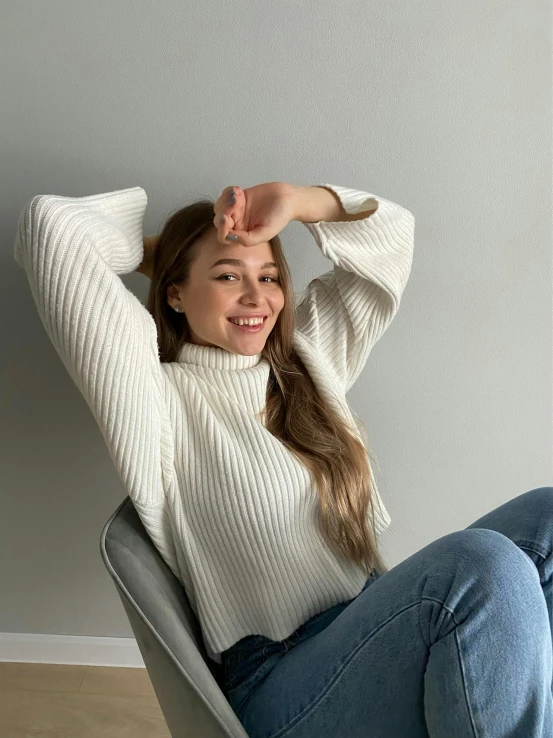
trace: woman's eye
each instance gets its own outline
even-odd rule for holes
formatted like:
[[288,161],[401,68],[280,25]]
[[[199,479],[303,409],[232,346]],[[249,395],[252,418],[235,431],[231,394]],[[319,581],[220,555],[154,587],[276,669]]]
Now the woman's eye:
[[[234,277],[235,279],[235,275],[225,274],[217,278],[218,280],[222,280],[224,281],[226,277]],[[274,282],[280,281],[276,278],[271,277],[267,275],[261,278],[262,279],[270,279]]]

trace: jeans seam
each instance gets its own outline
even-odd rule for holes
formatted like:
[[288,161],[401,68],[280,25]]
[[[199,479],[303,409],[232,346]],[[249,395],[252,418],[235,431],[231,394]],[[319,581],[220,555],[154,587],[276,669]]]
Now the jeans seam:
[[[283,640],[282,642],[273,642],[265,645],[262,649],[261,656],[262,662],[257,666],[253,672],[249,671],[245,675],[238,671],[231,679],[227,681],[226,686],[229,692],[233,690],[238,686],[244,686],[252,677],[256,675],[258,670],[262,667],[264,663],[270,656],[266,650],[276,643],[280,643],[285,645]],[[247,656],[241,659],[240,663],[243,663],[249,657]],[[236,666],[238,670],[238,663]]]
[[[428,597],[421,597],[416,601],[405,606],[393,614],[367,635],[348,655],[332,678],[322,691],[299,713],[291,719],[285,727],[267,737],[270,738],[285,738],[289,731],[293,728],[314,709],[321,700],[338,682],[348,664],[374,635],[400,615],[412,608],[421,604],[422,600],[433,601],[443,607],[451,616],[455,625],[453,633],[457,632],[458,624],[453,613],[442,601]],[[469,704],[469,713],[471,717],[472,728],[474,732],[474,725],[472,715]],[[429,647],[422,633],[421,628],[421,636],[424,643]],[[467,700],[466,687],[463,683],[464,688],[465,698]],[[475,731],[473,738],[478,738]],[[458,646],[458,655],[460,655]]]
[[461,646],[458,629],[457,624],[453,632],[457,648],[457,652],[459,663],[459,667],[461,672],[463,685],[463,691],[467,707],[467,709],[470,719],[471,727],[474,737],[474,738],[478,738],[478,735],[482,735],[481,733],[477,733],[476,729],[474,716],[469,699],[468,700],[467,680],[462,656]]
[[[451,616],[456,629],[459,624],[456,620],[454,613],[445,603],[438,599],[430,597],[422,596],[420,599],[420,604],[423,601],[427,601],[434,602],[440,605]],[[419,624],[421,635],[421,637],[427,648],[430,648],[432,644],[427,643],[424,634],[422,627],[420,623],[420,617],[419,619]]]
[[[237,716],[243,708],[245,708],[257,690],[257,686],[256,689],[251,689],[249,692],[242,700],[234,709],[234,711]],[[268,675],[259,683],[259,687],[267,677]]]
[[[457,649],[457,654],[459,662],[459,666],[462,677],[463,685],[463,691],[471,724],[471,728],[473,733],[473,738],[479,738],[476,730],[474,717],[468,697],[466,674],[462,658],[462,653],[458,630],[459,624],[456,620],[454,613],[448,606],[439,599],[423,596],[421,599],[421,604],[423,600],[434,602],[440,605],[450,614],[455,626],[452,632],[454,636]],[[421,627],[421,635],[425,644],[426,642]],[[431,644],[426,644],[430,650]]]
[[377,633],[385,626],[391,622],[397,617],[413,607],[420,605],[420,600],[404,607],[393,614],[372,631],[359,643],[355,649],[350,652],[346,658],[340,665],[338,670],[320,693],[316,695],[312,702],[308,705],[299,713],[291,719],[285,727],[267,737],[270,738],[282,738],[306,716],[310,713],[327,693],[337,684],[345,669],[365,644]]
[[548,555],[544,555],[542,552],[537,550],[533,547],[535,544],[523,542],[517,542],[516,544],[519,548],[525,552],[529,552],[533,553],[542,559],[541,563],[535,564],[541,579],[541,574],[540,570],[544,565],[548,559]]
[[[232,691],[236,686],[245,682],[243,675],[238,671],[231,679],[226,682],[226,687],[228,691]],[[246,674],[246,678],[250,677]],[[238,669],[238,664],[237,667]]]

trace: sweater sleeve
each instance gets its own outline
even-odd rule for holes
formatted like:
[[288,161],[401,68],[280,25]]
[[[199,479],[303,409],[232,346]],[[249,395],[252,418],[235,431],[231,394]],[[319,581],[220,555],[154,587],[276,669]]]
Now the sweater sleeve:
[[19,217],[14,254],[16,262],[25,269],[37,311],[48,335],[70,376],[84,397],[101,431],[113,461],[131,499],[144,505],[159,503],[164,494],[164,484],[172,473],[173,461],[172,439],[167,421],[155,320],[118,276],[136,270],[143,258],[142,222],[148,197],[140,186],[86,197],[64,197],[53,195],[38,195],[28,202]]
[[333,269],[315,278],[309,283],[305,295],[296,308],[296,329],[307,338],[324,359],[327,366],[345,393],[351,388],[362,371],[372,348],[390,324],[397,311],[411,270],[414,242],[414,216],[410,211],[391,201],[363,191],[326,184],[322,186],[336,192],[347,214],[368,213],[366,218],[353,221],[303,223],[313,235],[322,253],[334,263]]

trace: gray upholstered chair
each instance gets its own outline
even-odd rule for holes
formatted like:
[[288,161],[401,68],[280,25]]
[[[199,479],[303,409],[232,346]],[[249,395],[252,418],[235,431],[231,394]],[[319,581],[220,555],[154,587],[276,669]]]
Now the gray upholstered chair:
[[129,497],[126,497],[106,523],[101,535],[100,548],[103,561],[114,582],[130,623],[172,738],[249,738],[221,689],[221,667],[208,658],[197,619],[191,608],[184,588],[162,558],[149,537]]

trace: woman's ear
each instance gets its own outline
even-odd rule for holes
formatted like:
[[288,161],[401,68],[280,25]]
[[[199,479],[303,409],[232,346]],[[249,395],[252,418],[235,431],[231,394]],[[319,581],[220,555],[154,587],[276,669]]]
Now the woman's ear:
[[167,299],[168,301],[172,299],[179,299],[179,293],[178,288],[175,283],[172,283],[168,286],[167,291]]

